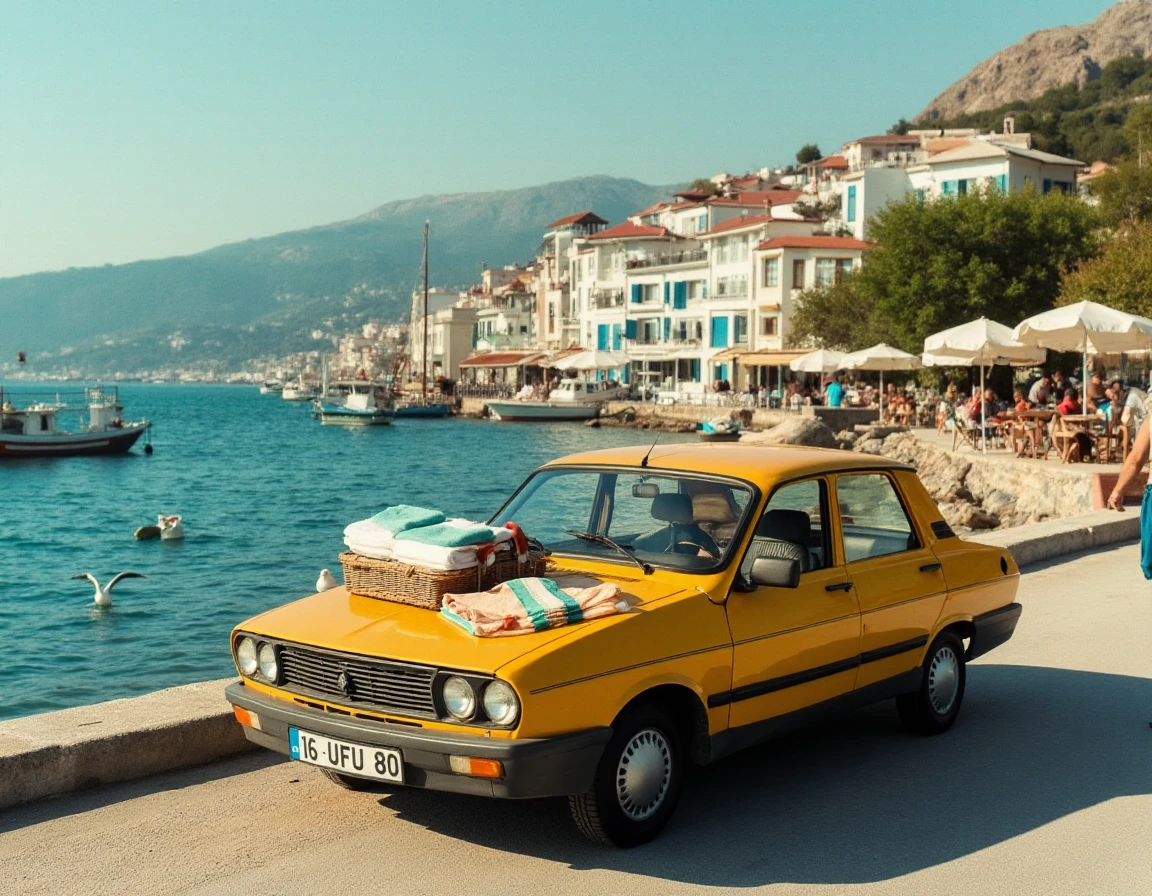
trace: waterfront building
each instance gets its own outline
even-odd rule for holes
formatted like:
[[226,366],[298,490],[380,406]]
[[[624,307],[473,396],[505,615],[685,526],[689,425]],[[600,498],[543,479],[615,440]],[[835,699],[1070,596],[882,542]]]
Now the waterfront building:
[[591,211],[583,211],[559,219],[548,224],[536,261],[536,309],[534,334],[537,344],[548,349],[568,348],[580,344],[580,316],[573,303],[571,289],[571,251],[574,240],[590,237],[604,229],[608,222]]

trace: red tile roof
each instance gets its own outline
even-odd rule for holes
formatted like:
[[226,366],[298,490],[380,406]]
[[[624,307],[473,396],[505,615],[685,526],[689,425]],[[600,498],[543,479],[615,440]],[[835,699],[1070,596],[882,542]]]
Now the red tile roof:
[[800,198],[802,191],[787,189],[776,189],[768,191],[749,191],[738,193],[731,197],[718,197],[708,200],[710,204],[730,206],[757,207],[772,206],[791,203]]
[[763,225],[775,219],[770,215],[764,214],[760,215],[752,215],[735,217],[722,222],[707,231],[697,234],[697,236],[706,236],[754,225]]
[[841,169],[847,169],[849,166],[847,159],[843,156],[838,154],[834,154],[819,160],[813,164],[817,167],[836,170]]
[[639,217],[649,215],[666,208],[668,204],[662,201],[654,204],[645,209],[628,216],[631,217]]
[[591,211],[586,211],[567,216],[552,222],[545,226],[550,229],[578,223],[599,224],[606,225],[608,222],[595,214]]
[[626,221],[588,237],[588,241],[599,240],[648,238],[653,238],[673,236],[667,228],[659,226],[636,224],[630,221]]
[[845,145],[850,145],[854,143],[863,144],[920,144],[920,137],[905,135],[875,135],[856,139],[850,141]]
[[760,243],[758,249],[811,248],[854,250],[863,250],[869,248],[870,244],[864,241],[849,237],[829,236],[813,235],[815,236],[781,236],[773,237]]

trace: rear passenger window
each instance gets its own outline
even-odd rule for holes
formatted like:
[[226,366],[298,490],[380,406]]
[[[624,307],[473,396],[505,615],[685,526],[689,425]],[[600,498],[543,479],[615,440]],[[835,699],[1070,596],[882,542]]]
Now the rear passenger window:
[[799,560],[802,573],[828,566],[825,502],[825,485],[823,480],[809,480],[784,486],[774,492],[757,524],[754,536],[740,568],[745,578],[749,578],[753,561],[759,557],[774,557]]
[[836,489],[840,512],[845,556],[848,563],[910,550],[919,546],[908,516],[890,478],[882,474],[869,473],[842,475],[837,478]]

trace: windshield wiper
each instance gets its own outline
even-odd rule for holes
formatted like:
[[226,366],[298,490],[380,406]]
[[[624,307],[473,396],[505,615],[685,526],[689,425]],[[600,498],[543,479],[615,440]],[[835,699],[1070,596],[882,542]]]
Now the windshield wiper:
[[646,576],[653,572],[653,566],[641,560],[631,552],[635,549],[630,545],[622,545],[604,535],[573,530],[565,530],[569,534],[582,540],[612,548],[640,567]]

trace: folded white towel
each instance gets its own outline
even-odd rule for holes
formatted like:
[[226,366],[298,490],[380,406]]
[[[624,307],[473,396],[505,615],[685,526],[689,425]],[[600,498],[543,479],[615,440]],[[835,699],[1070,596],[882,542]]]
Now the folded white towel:
[[396,541],[392,547],[392,558],[399,561],[427,568],[448,571],[471,568],[477,566],[477,546],[450,548],[407,541]]
[[388,529],[378,526],[370,518],[349,524],[344,530],[344,534],[346,542],[350,539],[363,544],[369,544],[381,546],[390,545],[394,539],[393,533]]
[[346,538],[344,541],[349,550],[367,557],[383,560],[389,560],[393,559],[392,549],[390,545],[383,546],[361,543],[353,539]]

